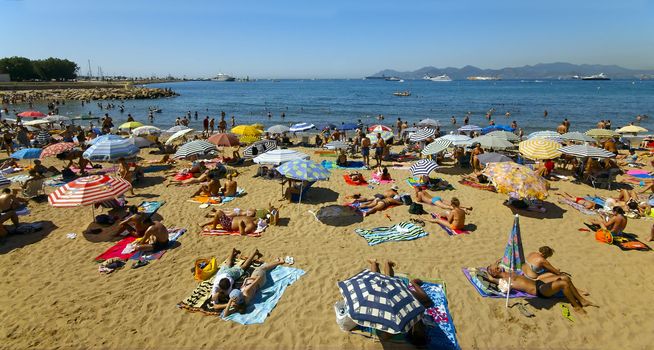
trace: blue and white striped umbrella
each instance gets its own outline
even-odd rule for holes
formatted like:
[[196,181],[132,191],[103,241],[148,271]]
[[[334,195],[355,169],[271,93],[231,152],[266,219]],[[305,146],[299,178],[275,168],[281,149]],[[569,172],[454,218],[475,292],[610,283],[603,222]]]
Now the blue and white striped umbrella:
[[314,124],[308,123],[298,123],[291,126],[290,129],[291,132],[301,132],[309,130],[314,128],[315,127]]
[[331,150],[338,149],[346,149],[350,146],[345,142],[341,141],[333,141],[324,145],[324,147]]
[[537,138],[541,138],[552,139],[556,141],[560,141],[561,139],[561,134],[555,131],[539,131],[531,133],[527,136],[527,139]]
[[90,147],[83,153],[83,157],[91,161],[95,161],[108,162],[115,161],[122,157],[127,158],[135,156],[139,153],[139,148],[127,139],[111,139],[107,138],[96,143]]
[[243,150],[243,158],[250,159],[248,158],[253,158],[257,156],[277,148],[276,140],[262,140],[253,143],[247,147]]
[[329,178],[330,174],[329,170],[328,170],[321,165],[311,160],[298,159],[283,163],[277,169],[279,173],[290,179],[312,182],[320,180],[325,180]]
[[39,131],[36,137],[36,141],[39,145],[44,146],[48,144],[50,142],[51,138],[50,133],[47,131],[42,129],[42,130]]
[[180,146],[174,156],[174,158],[185,158],[193,156],[201,157],[217,151],[217,149],[215,145],[209,142],[202,140],[195,140],[197,141],[192,141]]
[[451,141],[453,145],[458,146],[467,144],[467,140],[468,141],[472,139],[468,136],[464,135],[449,134],[439,138],[439,139],[443,139]]
[[429,175],[433,171],[439,167],[435,161],[427,159],[422,159],[411,165],[410,170],[413,176],[418,176]]
[[469,124],[470,125],[465,125],[459,128],[458,131],[461,132],[462,132],[481,131],[483,129],[480,127],[475,125]]
[[15,152],[10,155],[10,158],[19,159],[37,159],[39,158],[42,151],[42,149],[40,148],[24,148]]
[[338,282],[338,286],[347,306],[348,313],[352,320],[363,327],[369,327],[392,334],[405,333],[409,331],[413,325],[420,321],[425,309],[401,280],[370,271],[366,269],[354,276],[344,281]]
[[571,145],[559,149],[559,152],[570,155],[578,157],[607,158],[611,158],[616,156],[616,154],[600,148],[592,146],[586,145]]
[[432,142],[425,147],[421,152],[424,155],[430,155],[439,153],[443,151],[449,147],[451,144],[452,146],[452,141],[442,138],[440,138]]
[[0,188],[5,188],[10,186],[11,185],[11,181],[3,175],[0,174]]
[[414,133],[409,137],[410,141],[414,142],[418,142],[426,140],[434,136],[436,131],[435,129],[425,128],[421,129],[420,129]]
[[97,143],[102,142],[108,140],[123,140],[122,136],[111,134],[107,134],[105,135],[99,136],[87,142],[85,142],[89,145],[94,145]]

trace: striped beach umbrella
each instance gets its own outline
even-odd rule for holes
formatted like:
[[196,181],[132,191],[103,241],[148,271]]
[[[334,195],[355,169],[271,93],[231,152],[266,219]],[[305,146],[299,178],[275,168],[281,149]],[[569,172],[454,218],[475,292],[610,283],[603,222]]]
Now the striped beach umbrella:
[[519,140],[519,137],[515,134],[514,133],[502,130],[497,130],[487,133],[486,135],[495,137],[506,140],[510,142],[515,142]]
[[418,161],[410,166],[410,171],[413,176],[418,176],[429,175],[433,171],[439,167],[435,161],[427,159],[423,159]]
[[357,124],[352,123],[348,123],[342,122],[340,126],[339,125],[338,130],[344,131],[355,130],[358,128]]
[[482,165],[485,165],[489,163],[509,162],[513,162],[513,159],[503,154],[498,153],[494,152],[487,152],[489,153],[484,153],[477,155],[477,158]]
[[555,139],[560,138],[561,134],[555,131],[539,131],[531,133],[527,136],[527,139],[538,138],[553,138]]
[[453,145],[457,146],[462,145],[468,144],[468,141],[472,139],[469,136],[465,135],[448,134],[441,137],[438,139],[442,139],[451,141]]
[[48,196],[49,203],[54,207],[71,207],[82,206],[101,202],[115,198],[123,194],[130,189],[131,186],[129,182],[119,177],[104,175],[90,175],[92,176],[81,177],[58,188]]
[[330,172],[320,164],[310,160],[301,159],[289,161],[284,163],[277,168],[280,174],[281,174],[288,178],[296,180],[312,182],[320,180],[327,180],[330,176]]
[[47,157],[55,156],[62,153],[70,150],[74,148],[75,144],[71,142],[59,142],[61,143],[56,143],[46,147],[43,149],[40,155],[40,159],[43,159]]
[[341,141],[333,141],[324,145],[324,147],[331,150],[338,149],[346,149],[350,146],[345,142]]
[[411,135],[409,139],[413,142],[418,142],[426,140],[434,136],[437,130],[428,128],[422,128],[424,129],[420,129]]
[[131,137],[127,139],[131,143],[136,146],[136,147],[141,148],[149,147],[152,143],[151,141],[143,137],[135,136],[132,135]]
[[413,325],[420,321],[425,309],[413,295],[405,284],[399,279],[370,271],[366,269],[354,276],[338,283],[339,290],[345,300],[350,318],[356,323],[364,327],[368,327],[392,334],[405,333],[409,331]]
[[472,139],[467,142],[468,144],[473,145],[479,143],[482,148],[489,149],[501,150],[515,147],[512,143],[506,140],[492,136],[487,135],[483,135]]
[[549,139],[539,138],[534,138],[532,139],[526,140],[519,143],[519,152],[525,157],[530,159],[537,160],[551,159],[558,158],[561,154],[559,149],[563,146],[557,142]]
[[5,188],[11,186],[11,181],[7,178],[4,175],[0,174],[0,189],[3,188]]
[[384,125],[378,124],[377,125],[373,125],[368,128],[368,130],[370,133],[383,132],[383,131],[392,132],[392,129],[389,127]]
[[217,146],[230,147],[239,146],[240,142],[237,135],[229,133],[219,133],[211,136],[207,139],[207,141]]
[[275,125],[270,127],[265,131],[271,134],[280,134],[291,131],[289,130],[291,129],[287,126],[283,125]]
[[15,152],[10,155],[10,158],[19,159],[38,159],[43,149],[39,148],[24,148]]
[[217,151],[216,145],[203,140],[195,140],[197,141],[192,141],[180,146],[174,156],[174,158],[187,158],[192,156],[196,156],[200,157],[208,155],[209,153]]
[[616,130],[616,132],[621,133],[634,133],[647,132],[648,130],[642,127],[634,125],[628,125]]
[[182,130],[190,129],[191,128],[181,125],[176,125],[178,126],[174,126],[164,131],[164,133],[170,134],[174,134]]
[[574,132],[568,132],[559,136],[564,140],[582,142],[593,142],[597,141],[593,138],[583,133],[576,131],[572,131]]
[[23,117],[38,118],[46,117],[47,115],[41,112],[32,110],[27,110],[29,111],[25,111],[18,114],[19,117]]
[[162,132],[162,130],[154,126],[146,125],[145,126],[141,126],[133,129],[134,130],[131,130],[132,135],[138,136],[149,135],[160,135]]
[[469,132],[476,131],[480,131],[483,129],[480,127],[475,125],[469,124],[470,125],[465,125],[459,128],[458,129],[459,132]]
[[231,133],[232,133],[244,136],[259,136],[263,133],[262,130],[261,130],[254,126],[250,125],[239,125],[231,129]]
[[190,133],[194,131],[194,129],[187,128],[178,131],[173,134],[166,140],[165,145],[169,145],[173,143],[176,140],[181,138]]
[[591,129],[587,131],[586,130],[585,134],[592,137],[597,138],[608,138],[612,137],[619,136],[619,133],[616,132],[611,130],[605,129]]
[[389,131],[378,131],[380,132],[375,132],[367,134],[367,136],[371,141],[373,143],[377,142],[377,135],[378,133],[381,134],[381,138],[386,141],[387,141],[394,137],[394,136],[393,132]]
[[314,128],[315,127],[314,124],[308,123],[299,123],[292,125],[289,129],[290,132],[301,132],[309,130]]
[[611,158],[616,156],[616,154],[600,148],[592,146],[586,145],[572,145],[561,148],[559,151],[565,154],[583,158],[587,157],[596,158]]
[[83,158],[93,161],[100,162],[110,162],[115,161],[122,157],[127,158],[135,156],[139,153],[139,148],[133,144],[130,140],[121,138],[120,140],[108,139],[98,142],[88,148],[83,154]]
[[293,150],[283,149],[275,149],[259,155],[253,159],[253,162],[259,164],[271,164],[278,165],[290,161],[302,159],[307,159],[311,158],[307,154]]
[[91,140],[86,142],[86,144],[91,145],[91,146],[96,144],[97,143],[102,142],[108,140],[123,140],[122,136],[111,134],[107,134],[105,135],[99,136]]
[[253,158],[259,155],[277,148],[277,144],[275,140],[262,140],[255,142],[250,145],[244,149],[243,153],[243,157],[247,159]]
[[46,130],[40,130],[37,135],[36,138],[37,145],[38,144],[43,146],[46,145],[50,142],[51,138],[51,137],[50,133]]
[[33,120],[22,123],[23,126],[35,126],[43,124],[50,124],[51,122],[47,120],[44,118],[45,119],[41,119]]
[[422,120],[416,125],[423,127],[438,127],[440,126],[440,122],[438,120],[430,119],[432,118],[427,118]]
[[135,121],[130,121],[132,122],[126,122],[120,125],[119,128],[120,129],[129,129],[129,130],[141,127],[143,126],[143,124],[139,122]]
[[452,141],[442,138],[440,138],[427,145],[421,152],[424,155],[428,155],[437,154],[443,151],[452,145]]

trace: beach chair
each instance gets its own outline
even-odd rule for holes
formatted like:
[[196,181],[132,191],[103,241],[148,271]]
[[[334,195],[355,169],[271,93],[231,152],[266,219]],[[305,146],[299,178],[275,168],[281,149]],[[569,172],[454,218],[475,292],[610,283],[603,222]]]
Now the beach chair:
[[44,183],[46,179],[47,178],[41,178],[43,179],[39,179],[32,181],[29,182],[26,187],[22,189],[22,196],[26,198],[31,199],[37,197],[41,195],[45,195],[44,187]]
[[593,175],[594,174],[587,174],[587,181],[589,181],[594,188],[601,188],[604,186],[609,190],[611,190],[611,186],[613,182],[615,182],[617,176],[620,171],[619,169],[610,169],[609,171]]

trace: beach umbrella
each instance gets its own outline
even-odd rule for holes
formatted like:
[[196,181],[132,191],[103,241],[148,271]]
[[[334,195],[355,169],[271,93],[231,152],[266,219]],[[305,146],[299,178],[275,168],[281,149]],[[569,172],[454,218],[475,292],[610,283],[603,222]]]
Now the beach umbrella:
[[538,138],[542,138],[559,140],[561,138],[561,134],[555,131],[539,131],[531,133],[527,136],[527,139]]
[[243,157],[247,159],[252,158],[269,151],[273,150],[277,148],[277,144],[275,140],[262,140],[255,142],[244,149],[243,153]]
[[598,158],[611,158],[616,156],[616,154],[600,148],[592,146],[586,145],[572,145],[561,148],[559,151],[565,154],[583,158],[587,157]]
[[[526,262],[521,237],[518,214],[515,214],[514,223],[505,249],[504,254],[499,263],[500,266],[506,271],[521,271],[521,267]],[[509,276],[508,288],[506,298],[506,302],[505,306],[508,307],[508,302],[511,283],[511,273]]]
[[257,142],[261,140],[261,138],[256,136],[241,136],[239,139],[242,144],[251,144]]
[[285,149],[275,149],[259,155],[254,158],[252,162],[259,164],[270,164],[279,165],[286,162],[294,160],[307,159],[311,158],[307,154],[293,150]]
[[377,134],[380,133],[383,140],[387,141],[394,137],[394,136],[393,132],[389,131],[379,131],[381,132],[376,132],[367,134],[367,136],[371,141],[373,143],[377,142]]
[[341,141],[333,141],[324,145],[324,148],[331,149],[329,150],[340,149],[346,149],[350,146],[345,142]]
[[99,136],[87,142],[86,143],[91,146],[96,144],[97,143],[108,140],[123,140],[123,138],[121,136],[112,134],[108,134],[100,136]]
[[322,124],[317,127],[317,129],[322,130],[326,129],[333,130],[331,129],[335,129],[338,127],[335,124],[331,123],[325,123],[327,124]]
[[314,215],[317,220],[326,225],[333,226],[348,226],[354,224],[363,222],[363,216],[350,208],[349,207],[337,204],[322,206],[316,213],[309,211]]
[[314,124],[308,123],[299,123],[292,125],[289,130],[291,132],[301,132],[309,130],[314,128],[315,127]]
[[55,156],[64,152],[72,150],[75,146],[75,144],[71,142],[59,142],[61,143],[56,143],[51,145],[44,148],[43,149],[40,155],[40,159],[43,159],[47,157]]
[[494,131],[505,131],[513,133],[516,129],[508,125],[491,125],[486,127],[482,128],[481,132],[482,136],[483,134],[487,134]]
[[438,127],[440,126],[440,122],[437,120],[436,120],[428,118],[422,120],[416,125],[423,127]]
[[642,127],[634,125],[628,125],[616,130],[616,132],[621,133],[632,133],[647,132],[648,130]]
[[[0,174],[0,188],[4,188],[12,186],[11,185],[11,181],[7,178],[4,175]],[[361,215],[356,215],[359,216]]]
[[340,130],[344,131],[355,130],[358,128],[357,124],[351,123],[344,123],[344,122],[337,128]]
[[465,125],[459,128],[458,129],[459,132],[469,132],[476,131],[480,131],[483,129],[480,127],[475,125],[469,124],[470,125]]
[[377,125],[373,125],[368,128],[368,130],[370,133],[383,132],[383,131],[392,132],[392,130],[390,127],[383,125],[379,124]]
[[65,116],[59,115],[51,115],[44,118],[42,119],[50,122],[66,122],[71,120],[71,118]]
[[41,112],[32,110],[27,110],[29,111],[25,111],[18,114],[19,117],[28,117],[35,118],[46,117],[47,115]]
[[138,148],[142,148],[149,147],[152,143],[151,141],[143,137],[135,136],[131,136],[131,137],[126,140],[128,140],[134,145],[138,147]]
[[611,130],[605,129],[591,129],[585,132],[586,135],[589,136],[596,138],[608,138],[618,136],[620,135],[616,132]]
[[162,130],[154,126],[153,126],[145,125],[147,126],[142,126],[135,128],[131,131],[132,135],[138,136],[147,135],[160,135],[162,132]]
[[483,172],[489,179],[499,193],[509,194],[519,198],[535,198],[543,200],[547,197],[548,186],[545,180],[528,167],[511,162],[502,162],[500,163],[488,163],[484,169]]
[[165,145],[169,145],[171,144],[176,140],[183,137],[189,133],[193,132],[194,130],[195,129],[186,128],[188,129],[183,129],[178,131],[173,134],[166,140]]
[[405,129],[402,129],[402,133],[409,133],[418,131],[421,128],[415,127],[409,127]]
[[329,178],[330,172],[320,164],[310,160],[302,159],[291,160],[280,165],[277,169],[279,173],[290,179],[312,182],[320,180],[325,180]]
[[239,125],[231,129],[232,133],[244,136],[259,136],[262,134],[262,130],[250,125]]
[[495,137],[500,138],[506,140],[510,142],[515,142],[519,140],[519,137],[515,134],[514,133],[502,130],[498,130],[487,133],[486,135]]
[[291,129],[287,126],[283,125],[275,125],[270,127],[265,131],[271,134],[280,134],[291,131],[289,130]]
[[485,165],[489,163],[509,162],[513,162],[513,159],[503,154],[498,153],[494,152],[490,152],[488,153],[484,153],[477,155],[477,158],[482,165]]
[[400,279],[373,272],[366,269],[354,276],[337,284],[341,294],[345,300],[350,318],[356,323],[364,327],[370,327],[391,334],[406,333],[420,320],[425,309]]
[[254,123],[256,124],[251,124],[251,126],[262,131],[263,131],[264,127],[264,125],[260,123]]
[[129,182],[117,176],[101,175],[92,175],[90,176],[82,177],[68,183],[58,188],[48,196],[48,200],[51,206],[56,207],[73,207],[87,205],[101,202],[115,198],[123,194],[132,187]]
[[47,124],[51,123],[50,121],[43,119],[39,119],[35,120],[29,121],[22,123],[22,125],[27,126],[34,126],[43,124]]
[[462,145],[468,144],[468,141],[472,139],[469,136],[465,135],[448,134],[441,137],[438,139],[442,139],[451,141],[453,145],[457,146]]
[[427,159],[421,159],[415,163],[410,166],[410,171],[413,176],[418,176],[429,175],[433,171],[439,167],[435,161]]
[[519,143],[519,152],[525,157],[531,159],[538,160],[551,159],[558,158],[562,153],[558,150],[563,146],[555,141],[549,139],[539,138],[534,138],[532,139],[526,140]]
[[419,130],[414,133],[409,137],[410,141],[415,142],[419,142],[434,137],[436,130],[434,129],[425,128]]
[[191,128],[181,125],[176,125],[178,126],[174,126],[166,130],[165,129],[165,133],[172,134],[174,134],[180,131],[189,129]]
[[129,130],[137,128],[143,126],[143,124],[139,122],[135,121],[130,121],[132,122],[127,122],[120,125],[119,128],[120,129],[129,129]]
[[192,156],[196,156],[200,157],[208,155],[209,153],[217,151],[216,145],[203,140],[197,140],[186,143],[178,148],[176,154],[175,152],[174,158],[187,158]]
[[50,134],[47,130],[43,130],[43,129],[39,131],[36,137],[36,142],[40,145],[46,145],[50,142],[51,138]]
[[106,162],[112,162],[117,160],[122,157],[127,158],[135,156],[139,153],[139,148],[132,143],[129,139],[124,139],[107,139],[97,142],[84,151],[83,158],[93,161]]
[[219,133],[211,136],[207,139],[207,141],[217,146],[231,147],[238,146],[240,142],[237,135],[229,133]]
[[572,131],[574,132],[568,132],[559,136],[564,140],[582,142],[595,142],[595,139],[589,136],[577,131]]
[[437,139],[433,142],[429,143],[421,152],[422,154],[426,156],[428,155],[437,154],[443,151],[452,145],[452,141],[442,138],[438,138],[440,139]]
[[491,149],[496,149],[501,150],[514,147],[512,143],[506,140],[495,137],[493,136],[486,135],[480,136],[466,142],[471,145],[478,143],[480,144],[482,148]]
[[15,152],[10,155],[10,158],[19,159],[38,159],[43,149],[39,148],[24,148]]

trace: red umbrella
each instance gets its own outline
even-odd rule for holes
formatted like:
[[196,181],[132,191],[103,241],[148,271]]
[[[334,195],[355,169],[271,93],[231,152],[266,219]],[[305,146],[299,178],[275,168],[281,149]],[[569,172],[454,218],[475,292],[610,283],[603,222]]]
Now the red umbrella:
[[207,141],[217,146],[224,146],[229,147],[238,146],[240,142],[237,135],[229,133],[220,133],[210,136]]
[[30,111],[25,111],[18,114],[18,116],[23,117],[31,117],[35,118],[42,117],[46,117],[47,115],[42,113],[38,111],[28,110]]
[[44,159],[46,157],[55,156],[66,151],[68,151],[74,148],[75,144],[71,142],[63,142],[59,143],[53,144],[44,148],[41,153],[40,158],[40,159]]
[[93,175],[79,178],[60,187],[48,196],[49,203],[54,207],[73,207],[101,202],[118,197],[130,189],[131,184],[122,178],[106,175]]
[[377,132],[388,131],[392,132],[393,130],[389,127],[384,125],[378,124],[380,125],[373,125],[368,128],[368,131],[371,132]]

